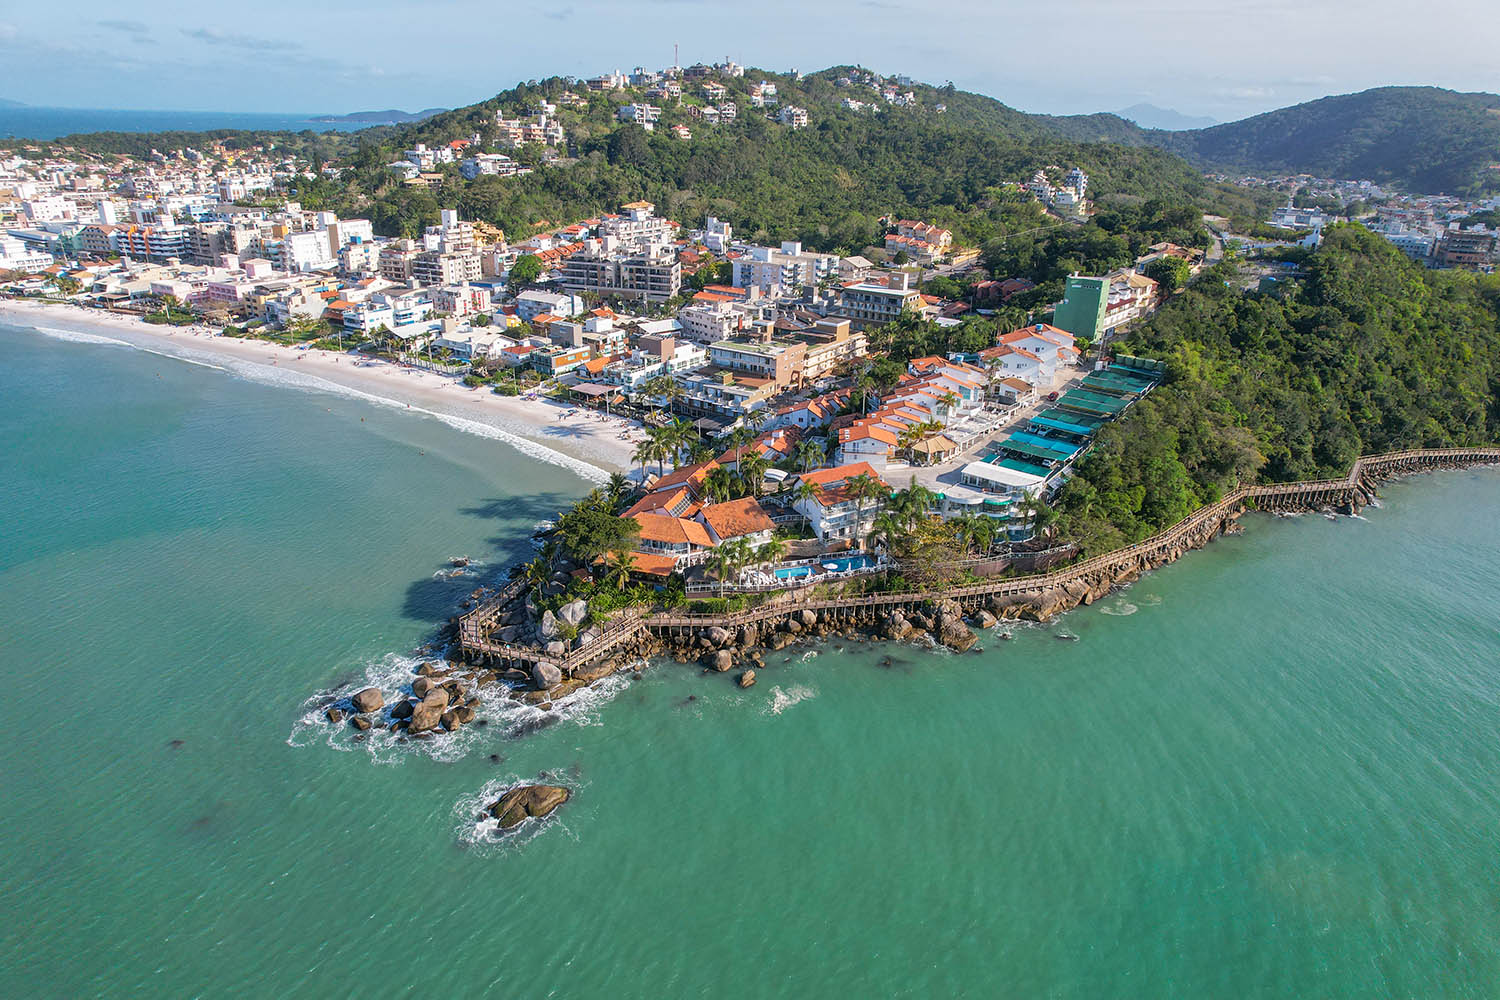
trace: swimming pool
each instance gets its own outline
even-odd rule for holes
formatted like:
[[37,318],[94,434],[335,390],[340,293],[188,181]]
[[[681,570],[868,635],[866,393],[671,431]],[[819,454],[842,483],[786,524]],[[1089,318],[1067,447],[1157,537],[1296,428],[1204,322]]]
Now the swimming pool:
[[831,571],[842,572],[869,568],[875,565],[875,559],[864,553],[829,558],[820,562],[823,568]]
[[775,577],[780,580],[784,580],[799,579],[811,576],[813,572],[813,568],[809,566],[780,567],[774,571]]

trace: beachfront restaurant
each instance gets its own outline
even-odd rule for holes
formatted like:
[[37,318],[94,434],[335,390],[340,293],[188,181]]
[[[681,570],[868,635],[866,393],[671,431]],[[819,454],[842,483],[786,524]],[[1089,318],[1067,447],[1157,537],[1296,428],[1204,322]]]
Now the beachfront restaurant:
[[960,471],[960,484],[987,494],[999,494],[1003,497],[1013,499],[1036,495],[1042,490],[1047,478],[1045,469],[1039,469],[1040,474],[1001,463],[986,461],[976,461],[966,464]]

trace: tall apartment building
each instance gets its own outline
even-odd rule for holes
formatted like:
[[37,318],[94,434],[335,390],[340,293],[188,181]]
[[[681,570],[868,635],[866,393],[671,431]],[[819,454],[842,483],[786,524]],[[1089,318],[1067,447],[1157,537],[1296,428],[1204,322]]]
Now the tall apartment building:
[[892,272],[884,283],[871,280],[852,285],[843,289],[837,309],[839,315],[850,320],[853,327],[860,330],[894,321],[907,311],[916,310],[921,300],[920,292],[909,287],[909,275],[905,272]]
[[599,248],[599,241],[589,241],[595,248],[569,257],[561,269],[561,285],[567,291],[582,294],[587,293],[653,302],[663,302],[677,295],[681,287],[681,268],[674,252],[663,249],[635,255],[621,255]]
[[164,260],[171,258],[184,259],[188,254],[188,227],[170,226],[159,227],[129,225],[118,228],[115,232],[118,251],[121,255],[139,259]]
[[482,277],[480,256],[478,252],[471,249],[466,251],[427,251],[417,254],[412,260],[411,277],[422,285],[456,285],[477,281]]
[[795,286],[814,286],[825,277],[836,273],[839,259],[836,255],[804,252],[800,242],[790,241],[781,244],[779,249],[758,246],[750,247],[748,253],[732,261],[732,283],[738,287],[757,287],[767,292],[777,287],[789,289]]
[[615,239],[620,246],[639,252],[670,241],[675,235],[675,228],[669,220],[656,216],[653,204],[644,200],[622,205],[620,215],[606,216],[600,220],[597,230],[600,239]]

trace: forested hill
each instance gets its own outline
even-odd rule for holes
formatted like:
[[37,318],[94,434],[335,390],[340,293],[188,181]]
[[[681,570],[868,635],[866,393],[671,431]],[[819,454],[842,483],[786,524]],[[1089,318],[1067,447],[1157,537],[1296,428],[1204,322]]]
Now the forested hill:
[[1307,276],[1274,293],[1241,292],[1230,263],[1213,269],[1127,336],[1124,350],[1168,361],[1168,381],[1117,423],[1108,426],[1059,498],[1064,531],[1094,553],[1145,537],[1244,482],[1342,476],[1361,453],[1500,441],[1500,277],[1459,271],[1427,271],[1361,225],[1330,226],[1321,247],[1306,263]]
[[[962,244],[977,245],[991,239],[1064,224],[1043,214],[1036,202],[1017,188],[1039,168],[1081,166],[1091,177],[1090,194],[1103,211],[1152,201],[1253,217],[1259,210],[1244,190],[1211,184],[1182,158],[1152,147],[1068,140],[1023,119],[1015,130],[979,125],[965,110],[965,98],[940,115],[931,104],[876,113],[840,108],[838,94],[850,92],[818,76],[799,81],[777,77],[781,103],[806,106],[811,124],[797,130],[768,120],[741,98],[742,113],[735,123],[708,127],[690,117],[686,107],[666,106],[654,132],[618,122],[615,112],[632,95],[592,93],[583,107],[561,107],[557,116],[567,132],[569,159],[546,166],[533,149],[514,154],[537,167],[532,175],[461,180],[450,164],[435,189],[405,186],[384,166],[413,142],[433,144],[476,133],[482,148],[490,147],[496,112],[514,116],[582,89],[560,78],[526,84],[489,101],[389,131],[343,161],[348,167],[338,182],[306,180],[297,191],[303,205],[371,218],[379,233],[408,236],[434,220],[439,206],[457,206],[466,217],[493,222],[513,237],[599,213],[644,197],[669,217],[691,223],[713,214],[753,241],[799,239],[813,248],[859,250],[884,232],[878,220],[887,213],[924,218],[953,229]],[[724,83],[739,97],[763,76],[758,73]],[[671,133],[673,123],[691,126],[693,139],[684,142]]]
[[1177,152],[1202,165],[1227,170],[1272,174],[1307,173],[1328,177],[1372,180],[1420,193],[1471,193],[1500,187],[1500,96],[1486,93],[1462,93],[1429,87],[1384,87],[1353,94],[1329,97],[1206,129],[1178,132],[1148,132],[1145,137],[1154,145]]

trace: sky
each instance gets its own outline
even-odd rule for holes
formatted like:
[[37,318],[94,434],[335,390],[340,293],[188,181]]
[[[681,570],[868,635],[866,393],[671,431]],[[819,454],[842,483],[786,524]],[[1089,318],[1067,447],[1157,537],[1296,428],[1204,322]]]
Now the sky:
[[[809,71],[846,63],[984,93],[1026,111],[1065,114],[1116,110],[1142,102],[1226,121],[1326,95],[1391,84],[1428,84],[1462,90],[1500,91],[1500,20],[1493,0],[1428,0],[1415,9],[1407,0],[1035,0],[759,0],[752,4],[714,0],[432,0],[419,4],[374,0],[263,0],[251,9],[173,0],[137,0],[130,4],[72,0],[61,9],[40,3],[0,5],[0,98],[63,107],[334,113],[391,108],[455,107],[484,99],[525,79],[671,66],[676,41],[682,65],[731,59],[747,66]],[[249,9],[255,18],[231,18],[228,11]]]

